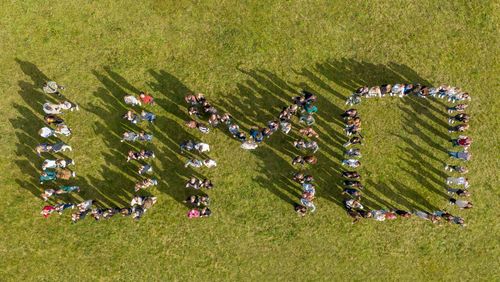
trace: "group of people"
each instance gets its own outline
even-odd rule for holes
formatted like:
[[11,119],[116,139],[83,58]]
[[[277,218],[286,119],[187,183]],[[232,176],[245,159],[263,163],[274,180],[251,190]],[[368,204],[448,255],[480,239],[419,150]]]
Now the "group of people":
[[[210,133],[210,127],[214,128],[219,126],[221,123],[229,126],[232,122],[232,117],[227,113],[220,115],[218,110],[214,106],[210,104],[201,92],[196,94],[187,94],[184,99],[188,105],[188,115],[193,119],[185,121],[185,125],[189,128],[196,129],[205,134]],[[217,162],[206,155],[210,150],[209,144],[192,140],[186,140],[180,143],[180,150],[181,154],[188,154],[188,158],[184,166],[189,167],[198,168],[203,167],[212,168],[217,166]],[[184,202],[188,208],[187,217],[191,218],[210,217],[212,213],[210,206],[210,198],[205,191],[202,194],[190,194]],[[200,179],[193,176],[186,181],[185,188],[189,190],[194,190],[198,192],[201,190],[210,190],[214,188],[213,181],[207,178]],[[196,119],[206,119],[209,126]],[[201,154],[201,159],[197,156]]]
[[[315,154],[319,148],[316,139],[320,135],[311,127],[315,122],[314,115],[318,109],[314,104],[318,97],[312,93],[304,90],[300,95],[293,98],[293,103],[282,109],[277,119],[269,121],[264,128],[252,127],[248,135],[239,128],[229,113],[220,114],[216,108],[210,104],[202,93],[186,95],[185,100],[188,104],[188,114],[193,118],[184,123],[189,128],[196,129],[205,134],[209,133],[211,128],[224,124],[232,136],[241,142],[242,149],[254,149],[267,138],[279,130],[286,134],[292,130],[292,116],[297,116],[299,122],[306,125],[297,132],[303,137],[293,142],[295,148],[306,153],[293,158],[292,165],[303,168],[318,163]],[[396,210],[370,210],[364,207],[361,201],[363,187],[361,175],[355,169],[361,166],[361,151],[359,147],[363,141],[361,133],[361,117],[356,109],[352,108],[345,111],[341,116],[345,123],[344,131],[349,140],[344,144],[345,150],[342,165],[348,168],[342,172],[343,184],[344,188],[342,194],[347,196],[343,202],[349,216],[356,222],[363,218],[371,218],[380,221],[416,216],[434,223],[444,221],[465,226],[464,219],[443,210],[433,212]],[[471,96],[459,88],[445,85],[434,87],[417,84],[386,84],[378,86],[358,88],[345,103],[351,105],[360,103],[362,98],[416,95],[423,98],[434,97],[442,99],[446,98],[450,103],[469,101]],[[138,219],[157,202],[157,198],[134,195],[129,207],[121,208],[98,208],[95,200],[87,200],[77,204],[63,202],[44,206],[41,213],[45,218],[55,213],[62,214],[65,209],[77,210],[70,216],[74,223],[90,214],[95,220],[106,219],[118,214]],[[64,112],[78,110],[78,106],[68,101],[57,103],[46,102],[43,106],[45,126],[38,131],[39,135],[44,138],[66,137],[71,135],[72,131],[61,116]],[[447,191],[451,196],[449,203],[463,209],[469,209],[473,206],[471,202],[463,199],[470,196],[468,179],[464,175],[469,172],[467,168],[459,163],[452,162],[445,165],[445,171],[455,174],[446,179]],[[76,164],[73,159],[53,157],[43,160],[39,181],[42,186],[61,180],[69,180],[76,177],[76,173],[68,168]],[[302,216],[317,209],[314,203],[316,189],[313,176],[301,169],[293,174],[293,181],[301,185],[301,197],[294,210]],[[148,176],[153,173],[153,166],[146,161],[156,156],[152,150],[140,149],[127,151],[127,162],[135,161],[140,162],[138,174],[144,177],[135,184],[134,191],[138,192],[159,184],[156,179]],[[186,140],[180,144],[181,153],[197,152],[204,157],[200,159],[190,153],[184,167],[217,167],[216,161],[203,154],[211,151],[209,144],[192,140]],[[446,109],[451,115],[448,120],[450,134],[462,133],[468,130],[470,117],[466,112],[468,105],[463,102]],[[210,204],[211,198],[206,194],[191,194],[184,202],[189,208],[187,215],[190,218],[207,217],[211,216]],[[461,149],[448,152],[449,156],[456,161],[468,161],[471,157],[469,150],[473,140],[463,134],[451,139],[452,145]],[[130,109],[121,118],[133,124],[156,122],[156,115],[144,109],[137,111]],[[64,194],[80,192],[80,186],[63,183],[51,188],[45,189],[41,196],[46,201]],[[38,145],[35,149],[39,157],[44,153],[56,153],[72,151],[72,147],[60,141],[53,143],[45,142]],[[150,106],[155,104],[153,97],[147,93],[141,91],[138,96],[128,95],[124,97],[125,104],[135,107],[140,106]],[[153,135],[144,131],[125,131],[120,142],[152,142]],[[210,190],[215,186],[210,179],[191,177],[185,184],[186,189],[201,190]],[[41,87],[46,94],[63,97],[60,91],[66,89],[53,81],[49,81]],[[197,120],[207,119],[207,124]]]
[[[469,150],[472,143],[472,138],[464,135],[458,135],[450,139],[452,146],[460,148],[458,151],[447,151],[452,161],[445,165],[445,170],[453,175],[446,179],[447,189],[447,193],[451,195],[449,203],[456,206],[461,209],[469,209],[473,207],[472,202],[463,198],[469,197],[472,194],[468,191],[469,185],[470,187],[469,180],[464,175],[468,173],[468,168],[460,163],[456,162],[465,162],[470,160],[472,156]],[[452,126],[449,131],[451,135],[457,132],[463,132],[469,129],[470,116],[465,112],[469,105],[465,103],[461,103],[447,108],[447,112],[451,115],[448,120],[448,124],[452,125],[457,122],[461,123],[456,126]],[[457,99],[449,99],[449,101],[454,103]],[[470,96],[466,99],[470,101]]]
[[410,95],[416,95],[423,98],[434,97],[442,99],[446,98],[450,102],[454,103],[456,102],[471,101],[471,96],[460,88],[447,85],[443,85],[436,87],[410,83],[406,84],[400,83],[398,84],[385,84],[371,87],[365,86],[360,87],[347,99],[346,104],[349,105],[353,105],[361,103],[362,98],[368,98],[390,96],[396,96],[401,98]]
[[[342,172],[344,189],[342,194],[347,196],[343,202],[348,214],[354,219],[353,223],[363,218],[372,218],[378,221],[391,220],[399,217],[408,218],[414,215],[423,219],[436,223],[443,221],[464,226],[466,225],[463,218],[442,210],[431,212],[422,211],[388,210],[368,210],[361,203],[361,192],[364,188],[361,182],[362,177],[355,169],[361,166],[360,158],[362,153],[357,145],[361,145],[363,138],[361,134],[361,117],[356,109],[352,108],[345,111],[341,116],[345,122],[345,132],[349,139],[343,146],[346,148],[345,155],[342,165],[350,169]],[[408,95],[415,95],[422,98],[433,97],[442,99],[447,98],[448,102],[467,101],[471,100],[469,94],[456,87],[444,85],[437,87],[431,87],[418,84],[385,84],[378,86],[370,87],[364,86],[357,89],[348,99],[346,104],[350,105],[359,104],[362,97],[368,98],[390,96],[404,97]],[[448,118],[449,125],[459,122],[459,124],[448,129],[450,133],[463,132],[469,129],[469,115],[464,112],[468,105],[464,103],[447,108],[449,114],[456,114]],[[469,183],[467,178],[460,176],[446,178],[447,192],[457,197],[467,197],[471,195],[468,191]],[[451,157],[458,160],[467,161],[472,157],[468,150],[472,142],[471,138],[461,135],[451,140],[453,146],[462,147],[462,150],[447,152]],[[472,208],[472,203],[466,200],[454,197],[449,200],[450,204],[455,205],[462,209]],[[469,170],[465,167],[457,164],[446,164],[445,170],[459,174],[466,174]]]
[[[53,156],[43,161],[41,167],[42,171],[39,177],[39,183],[46,188],[41,195],[42,199],[47,202],[52,198],[56,198],[64,194],[80,192],[80,187],[76,185],[70,185],[66,182],[76,177],[76,173],[68,168],[75,165],[75,161],[67,158],[58,158]],[[65,101],[56,103],[47,102],[43,104],[42,109],[45,114],[43,119],[45,124],[38,132],[41,137],[49,140],[62,136],[66,137],[71,135],[72,131],[61,116],[65,112],[79,110],[78,106],[66,100]],[[38,156],[42,157],[42,153],[58,153],[68,151],[72,151],[72,147],[59,140],[55,143],[47,141],[36,146],[35,150]],[[73,209],[75,205],[71,203],[60,202],[52,205],[48,204],[43,207],[41,213],[45,218],[56,212],[61,215],[64,210],[69,208]],[[65,87],[56,83],[55,81],[48,81],[42,85],[42,89],[45,94],[53,96],[54,99],[65,98],[61,92]]]
[[[107,219],[118,213],[124,216],[130,216],[137,220],[141,218],[147,209],[151,208],[157,201],[157,197],[146,197],[135,195],[129,207],[120,208],[116,207],[110,208],[99,208],[97,201],[89,199],[78,204],[72,203],[58,203],[50,205],[45,205],[41,212],[45,218],[55,213],[62,214],[66,209],[77,210],[71,214],[71,219],[74,224],[89,215],[96,220]],[[68,101],[57,104],[51,103],[45,103],[42,108],[46,114],[44,120],[47,126],[40,129],[39,135],[45,138],[55,137],[59,135],[68,136],[72,133],[71,129],[65,124],[64,119],[59,116],[65,111],[79,110],[78,106]],[[67,167],[75,164],[75,160],[62,158],[46,159],[42,165],[42,172],[40,176],[40,184],[44,184],[61,179],[67,180],[76,176],[75,172],[68,169]],[[45,201],[63,194],[80,192],[80,187],[75,185],[60,185],[56,188],[46,189],[41,196]],[[56,153],[73,150],[70,146],[60,141],[54,144],[46,143],[39,144],[35,150],[40,157],[43,152]],[[135,124],[143,120],[153,122],[156,118],[153,113],[142,111],[140,116],[131,110],[122,117]],[[153,98],[146,93],[141,92],[138,98],[130,95],[125,97],[125,103],[134,106],[145,104],[150,105],[154,104]],[[128,151],[127,162],[134,160],[144,160],[155,157],[154,152],[147,150]],[[143,141],[147,142],[152,140],[152,135],[142,132],[138,133],[126,132],[122,141]],[[59,90],[66,89],[51,80],[43,85],[43,91],[48,94],[54,94],[59,97],[63,97]],[[135,187],[135,191],[157,184],[155,179],[147,178],[138,182]],[[139,175],[151,173],[153,167],[149,164],[144,164],[139,167]],[[49,126],[55,126],[54,130]]]
[[[208,124],[212,127],[216,127],[223,123],[226,126],[229,132],[233,137],[241,142],[241,148],[249,150],[255,149],[267,138],[279,130],[288,135],[292,127],[291,122],[291,117],[299,112],[299,108],[303,109],[299,120],[309,126],[315,123],[313,115],[317,110],[317,107],[308,102],[300,106],[303,101],[298,101],[288,107],[284,107],[277,118],[272,120],[268,121],[266,127],[252,127],[247,134],[234,122],[232,116],[228,113],[220,114],[216,108],[208,102],[202,93],[185,95],[185,101],[189,104],[188,113],[193,119],[185,121],[185,125],[190,128],[195,128],[204,133],[210,132],[210,128],[203,122],[196,121],[195,118],[206,118]],[[313,94],[309,93],[298,99],[308,99],[309,102],[313,97],[307,96]],[[302,132],[306,136],[314,135],[317,133],[313,132]]]
[[108,219],[115,215],[130,216],[137,220],[141,218],[145,212],[155,204],[158,198],[154,197],[145,197],[135,195],[132,200],[129,207],[120,208],[116,207],[112,208],[101,208],[97,207],[97,201],[89,200],[84,201],[78,204],[68,203],[61,203],[54,205],[46,205],[42,210],[41,214],[46,217],[47,217],[54,213],[62,214],[65,209],[76,209],[76,212],[72,213],[71,218],[72,222],[75,223],[83,219],[89,214],[94,220],[98,221],[102,219]]
[[308,212],[312,213],[316,211],[316,206],[314,202],[316,193],[316,189],[313,176],[303,171],[305,167],[316,164],[318,160],[314,154],[318,151],[319,147],[316,140],[319,136],[311,126],[315,123],[314,114],[319,110],[314,104],[318,97],[309,91],[303,90],[299,95],[292,98],[293,103],[289,106],[282,109],[279,117],[280,127],[287,130],[282,130],[286,135],[291,129],[291,120],[293,116],[298,116],[299,123],[304,123],[305,127],[299,129],[299,134],[303,137],[294,141],[293,146],[299,150],[305,152],[305,155],[297,155],[292,160],[292,166],[300,166],[300,170],[293,174],[292,180],[301,186],[301,197],[298,204],[295,205],[295,211],[301,216],[305,216]]
[[[151,150],[143,149],[138,150],[129,150],[126,159],[127,162],[135,161],[139,164],[137,172],[141,178],[134,184],[134,190],[137,194],[140,190],[145,190],[158,184],[157,180],[151,176],[153,173],[153,166],[149,161],[155,157],[155,153]],[[124,215],[130,215],[137,220],[141,218],[148,208],[152,207],[157,201],[157,197],[147,197],[135,195],[131,202],[130,207],[122,210]],[[156,121],[156,116],[153,112],[147,111],[144,108],[140,110],[140,115],[135,109],[129,109],[122,115],[122,119],[135,125],[144,122],[152,124]],[[125,104],[134,107],[150,107],[155,105],[154,98],[147,92],[141,91],[138,96],[132,95],[125,95],[124,100]],[[130,131],[125,131],[122,136],[121,142],[128,142],[132,143],[137,142],[145,143],[152,142],[153,138],[153,134],[142,131],[138,132]]]

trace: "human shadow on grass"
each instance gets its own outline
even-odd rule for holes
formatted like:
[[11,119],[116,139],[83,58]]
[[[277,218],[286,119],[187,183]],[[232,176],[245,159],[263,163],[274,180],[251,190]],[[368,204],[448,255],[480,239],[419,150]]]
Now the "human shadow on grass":
[[[148,177],[156,178],[158,182],[157,189],[170,195],[179,202],[184,199],[179,191],[188,176],[178,174],[178,170],[171,169],[173,163],[182,164],[182,162],[173,159],[165,150],[166,136],[159,128],[163,128],[166,118],[159,113],[157,106],[135,107],[124,104],[123,97],[129,94],[137,95],[139,90],[130,83],[122,76],[108,67],[104,67],[104,72],[93,71],[94,76],[104,85],[94,92],[95,97],[100,101],[99,105],[87,105],[88,110],[100,118],[94,125],[96,134],[102,136],[108,151],[102,155],[106,163],[101,168],[101,177],[106,180],[111,173],[113,186],[120,190],[110,187],[111,194],[121,194],[122,199],[131,199],[134,194],[149,195],[150,191],[141,190],[135,194],[134,190],[134,184],[141,179]],[[153,112],[158,116],[154,124],[143,122],[139,124],[134,124],[122,119],[122,115],[126,113],[130,108],[139,114],[142,109]],[[138,132],[143,131],[153,134],[153,143],[137,143],[121,142],[122,134],[126,131]],[[127,152],[131,150],[138,151],[142,149],[154,150],[157,160],[136,161],[126,162]],[[153,175],[140,176],[137,171],[140,165],[148,163],[153,165]],[[158,170],[158,162],[168,169]],[[156,99],[157,104],[161,104],[160,99]]]
[[[77,203],[83,199],[93,199],[101,206],[115,207],[118,204],[123,206],[130,201],[119,200],[120,195],[119,191],[109,191],[103,188],[116,185],[119,187],[120,183],[115,184],[114,181],[123,179],[122,175],[110,170],[104,165],[102,171],[105,181],[99,181],[95,178],[91,177],[88,179],[78,175],[78,170],[76,178],[65,181],[59,181],[47,183],[42,186],[37,182],[41,171],[41,164],[45,158],[61,158],[68,159],[68,157],[60,153],[55,154],[43,153],[41,157],[37,156],[34,150],[36,145],[45,142],[51,143],[62,142],[71,145],[70,137],[44,139],[37,136],[38,129],[44,126],[42,105],[47,101],[54,103],[69,99],[65,97],[57,97],[59,101],[55,99],[56,97],[45,94],[41,90],[43,83],[50,80],[49,77],[42,73],[37,66],[32,63],[20,60],[16,60],[19,64],[23,72],[32,79],[32,83],[25,81],[19,81],[20,90],[19,95],[24,103],[16,103],[12,106],[18,111],[19,116],[9,121],[16,130],[16,134],[18,141],[16,150],[17,156],[23,156],[25,157],[14,161],[24,173],[26,177],[16,180],[19,186],[29,190],[35,197],[40,197],[41,192],[45,189],[52,188],[56,189],[60,185],[76,185],[81,187],[81,192],[61,195],[50,199],[47,203],[53,203],[61,201]],[[109,154],[104,154],[105,159],[110,160]],[[83,150],[86,148],[77,148],[73,147],[74,150]],[[71,113],[66,113],[61,115],[63,118]],[[96,130],[96,132],[106,132],[106,130]],[[69,167],[73,170],[77,167]]]
[[[51,188],[56,189],[60,185],[78,185],[79,179],[72,179],[64,182],[60,181],[47,183],[40,185],[39,178],[41,171],[41,165],[46,158],[60,158],[69,159],[64,153],[42,153],[41,157],[36,154],[35,147],[41,143],[53,143],[62,142],[69,144],[70,137],[57,138],[53,137],[45,139],[38,135],[38,130],[43,127],[46,126],[43,119],[43,104],[46,102],[57,103],[68,99],[64,97],[59,97],[59,102],[56,97],[44,93],[42,90],[43,83],[51,80],[36,65],[28,61],[22,60],[15,58],[23,73],[31,79],[31,81],[18,80],[19,90],[18,94],[21,99],[16,102],[11,106],[17,111],[18,116],[9,120],[10,123],[14,129],[17,140],[15,152],[18,157],[14,162],[18,168],[22,171],[23,177],[15,180],[18,185],[29,192],[34,196],[39,198],[43,190]],[[73,202],[77,201],[78,196],[72,193],[61,195],[56,198],[51,198],[47,203],[53,203],[57,201],[66,201]]]
[[[264,187],[281,199],[292,205],[297,204],[301,194],[301,189],[299,185],[292,181],[293,174],[298,171],[302,171],[315,177],[319,197],[324,197],[342,206],[339,198],[341,190],[339,184],[330,182],[332,176],[340,173],[337,166],[330,160],[333,155],[337,160],[341,157],[339,153],[328,146],[323,146],[324,142],[341,145],[339,137],[326,134],[331,127],[328,121],[328,113],[322,113],[320,109],[329,108],[334,112],[336,107],[319,96],[317,103],[320,110],[316,115],[317,124],[313,126],[321,137],[319,142],[320,150],[315,154],[319,160],[318,165],[302,167],[290,165],[295,156],[308,154],[308,152],[296,150],[293,146],[293,140],[308,139],[298,135],[298,129],[304,127],[298,120],[298,116],[292,119],[293,129],[287,136],[279,131],[273,134],[270,138],[265,140],[263,145],[249,153],[256,155],[261,162],[258,176],[254,178],[260,187]],[[239,71],[249,76],[249,79],[242,83],[237,84],[237,95],[221,95],[217,102],[225,111],[230,113],[243,130],[248,132],[251,127],[266,127],[269,120],[276,120],[282,108],[292,104],[292,97],[299,95],[301,89],[305,89],[316,92],[308,87],[288,82],[282,79],[277,75],[267,70],[258,69],[254,70],[248,70],[238,67]],[[338,115],[341,111],[337,106]]]
[[[154,80],[147,83],[150,88],[160,94],[155,100],[157,104],[168,115],[161,115],[157,124],[168,131],[164,132],[160,130],[156,130],[160,146],[159,148],[162,153],[159,159],[163,164],[166,169],[162,170],[163,176],[161,182],[164,185],[158,188],[169,195],[181,204],[189,195],[197,194],[202,195],[204,191],[189,189],[185,188],[186,181],[191,177],[196,177],[200,179],[210,178],[203,173],[204,169],[200,169],[186,168],[184,165],[189,158],[205,159],[209,157],[205,154],[185,152],[181,152],[180,145],[183,141],[190,140],[197,142],[201,142],[203,137],[197,137],[189,132],[182,122],[189,119],[187,112],[187,105],[184,100],[184,96],[192,92],[191,90],[175,76],[164,70],[156,70],[150,69],[148,72]],[[217,183],[215,183],[215,189],[217,189]]]

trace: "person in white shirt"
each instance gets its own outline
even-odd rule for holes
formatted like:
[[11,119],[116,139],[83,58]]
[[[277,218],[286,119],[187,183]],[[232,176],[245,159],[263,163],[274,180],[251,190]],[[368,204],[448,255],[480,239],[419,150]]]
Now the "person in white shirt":
[[217,166],[217,164],[215,160],[211,159],[205,159],[207,160],[203,160],[203,164],[207,167],[209,168]]
[[196,143],[194,147],[197,151],[201,153],[205,152],[209,152],[210,151],[210,147],[209,144],[203,143]]
[[57,136],[55,132],[55,131],[48,127],[44,127],[40,129],[38,133],[39,133],[40,136],[44,138],[48,138],[52,136]]
[[463,177],[448,177],[446,181],[447,185],[463,185],[465,189],[469,187],[469,183],[467,178]]
[[[58,124],[54,132],[57,134],[60,134],[64,136],[70,136],[71,134],[71,129],[67,126],[64,124]],[[55,137],[55,134],[54,135]]]
[[128,95],[124,97],[124,102],[128,105],[136,106],[139,105],[140,107],[141,103],[138,98],[132,95]]
[[42,165],[42,170],[44,170],[48,168],[54,169],[55,168],[66,168],[66,166],[70,165],[74,165],[74,161],[71,159],[66,159],[68,160],[63,159],[59,159],[55,160],[48,159],[44,161]]
[[77,205],[77,206],[81,213],[82,212],[89,210],[92,206],[93,202],[93,200],[87,200],[83,202]]
[[49,81],[45,83],[44,83],[42,88],[45,93],[50,94],[56,94],[60,96],[62,96],[59,91],[59,90],[63,90],[66,88],[63,86],[59,85],[54,81]]

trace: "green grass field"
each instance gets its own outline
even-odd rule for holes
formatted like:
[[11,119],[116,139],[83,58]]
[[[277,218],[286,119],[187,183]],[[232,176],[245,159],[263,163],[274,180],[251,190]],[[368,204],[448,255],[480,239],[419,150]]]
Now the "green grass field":
[[[95,280],[302,281],[453,281],[500,281],[498,208],[499,104],[495,93],[499,85],[498,40],[499,1],[434,1],[416,1],[2,1],[0,12],[0,86],[2,91],[0,131],[2,204],[0,208],[0,281],[47,280]],[[147,192],[158,197],[158,203],[138,222],[118,216],[97,222],[89,218],[71,225],[69,213],[44,219],[39,213],[44,204],[40,196],[43,189],[38,183],[41,161],[32,149],[43,140],[36,133],[43,125],[42,103],[53,98],[43,94],[39,85],[50,78],[66,86],[65,96],[79,104],[82,110],[63,115],[74,134],[65,140],[75,149],[66,155],[75,159],[81,193],[59,198],[64,201],[94,199],[107,206],[125,206],[133,195],[137,164],[124,162],[129,145],[119,142],[119,136],[131,126],[120,119],[127,107],[122,103],[124,94],[147,90],[156,97],[158,121],[154,126],[140,125],[156,136],[151,148],[158,154],[153,163],[160,184]],[[474,159],[468,163],[474,209],[465,211],[447,205],[443,169],[448,143],[446,101],[391,98],[365,100],[359,108],[364,119],[363,174],[367,186],[363,203],[370,208],[443,209],[464,217],[468,226],[435,225],[417,218],[384,222],[365,220],[353,225],[342,206],[340,167],[344,137],[338,115],[345,109],[344,100],[358,86],[410,81],[436,85],[446,83],[467,89],[473,97],[470,108]],[[183,97],[188,91],[203,92],[217,108],[230,112],[242,127],[265,126],[303,87],[319,94],[316,128],[321,136],[318,165],[308,169],[317,178],[317,212],[300,219],[292,210],[300,195],[300,187],[289,180],[295,169],[289,163],[298,152],[291,143],[297,135],[274,134],[265,145],[254,151],[245,151],[222,129],[206,135],[185,128],[182,121],[188,118]],[[216,188],[208,193],[212,199],[212,218],[189,220],[182,200],[190,193],[183,187],[185,179],[193,174],[207,176],[215,182]],[[178,143],[189,138],[201,139],[213,147],[209,155],[218,161],[218,168],[193,170],[182,167],[186,157],[179,154]]]

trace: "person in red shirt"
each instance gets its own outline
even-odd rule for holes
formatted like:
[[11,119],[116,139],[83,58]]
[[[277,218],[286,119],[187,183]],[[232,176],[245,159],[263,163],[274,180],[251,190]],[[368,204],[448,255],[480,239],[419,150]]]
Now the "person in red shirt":
[[46,206],[42,209],[41,214],[42,215],[46,218],[50,216],[55,210],[56,209],[52,206],[48,205]]
[[139,98],[141,102],[147,105],[154,105],[154,100],[152,96],[145,92],[140,92]]
[[460,135],[457,139],[452,139],[451,141],[454,146],[461,146],[465,148],[469,148],[472,143],[472,139],[469,137]]

